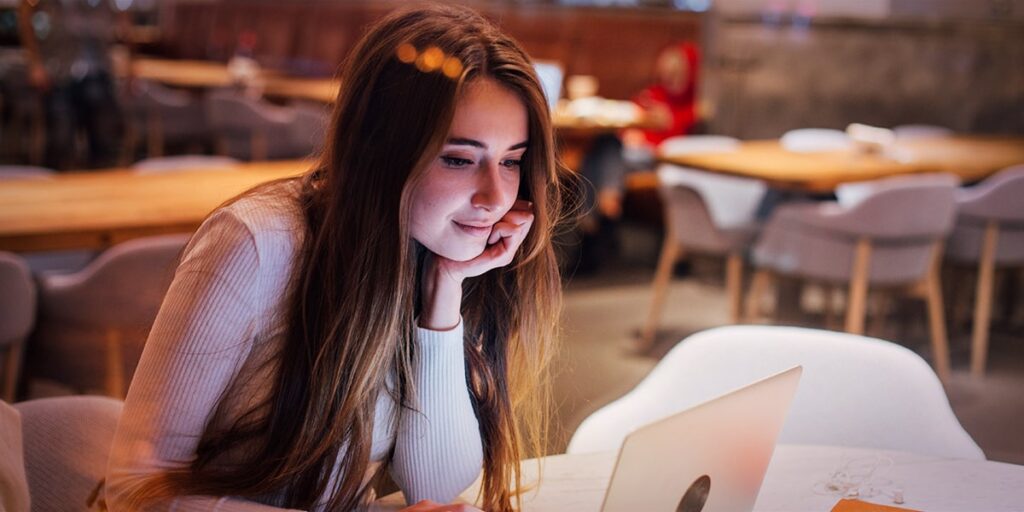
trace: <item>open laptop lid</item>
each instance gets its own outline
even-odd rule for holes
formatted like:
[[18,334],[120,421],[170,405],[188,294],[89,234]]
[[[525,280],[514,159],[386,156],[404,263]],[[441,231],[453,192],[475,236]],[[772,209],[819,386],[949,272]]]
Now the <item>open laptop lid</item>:
[[636,430],[625,438],[602,507],[603,512],[668,511],[693,512],[751,512],[802,372],[802,367],[796,366]]

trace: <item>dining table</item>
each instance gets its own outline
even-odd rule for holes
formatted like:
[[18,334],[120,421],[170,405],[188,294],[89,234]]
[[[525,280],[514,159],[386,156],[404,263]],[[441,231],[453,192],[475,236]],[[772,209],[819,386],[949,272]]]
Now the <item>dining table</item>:
[[[957,459],[892,450],[835,446],[781,444],[776,447],[754,507],[754,512],[829,512],[842,500],[858,499],[862,502],[902,509],[932,512],[1019,512],[1024,509],[1024,466],[993,461]],[[523,481],[531,488],[523,494],[522,510],[530,512],[563,511],[585,512],[601,510],[604,494],[613,476],[617,452],[606,452],[553,455],[521,462]],[[397,510],[406,505],[400,493],[393,493],[375,501],[369,510],[378,511]],[[478,480],[458,497],[458,501],[471,504],[476,502],[480,484]],[[657,461],[651,461],[652,471],[657,471]],[[686,489],[679,489],[680,498]]]
[[[735,151],[699,152],[680,154],[659,154],[658,159],[662,162],[718,173],[762,180],[774,188],[814,194],[831,194],[841,183],[862,182],[897,175],[920,173],[947,172],[957,175],[965,183],[977,182],[1006,167],[1024,162],[1024,137],[957,135],[953,136],[897,141],[885,148],[867,147],[854,144],[846,149],[829,151],[801,152],[788,150],[777,140],[758,140],[741,142]],[[656,180],[655,176],[647,176],[648,181]]]
[[0,180],[0,250],[23,252],[70,249],[103,249],[132,238],[161,234],[194,231],[206,216],[222,203],[255,186],[276,179],[299,175],[312,167],[312,160],[286,160],[281,161],[242,163],[226,167],[198,168],[168,172],[148,173],[128,168],[61,173],[47,178]]

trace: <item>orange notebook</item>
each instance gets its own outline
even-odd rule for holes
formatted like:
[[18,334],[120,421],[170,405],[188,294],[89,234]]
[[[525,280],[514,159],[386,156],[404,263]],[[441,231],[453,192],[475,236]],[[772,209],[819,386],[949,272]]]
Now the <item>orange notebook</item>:
[[898,507],[876,504],[863,501],[856,499],[842,499],[834,506],[831,512],[922,512],[916,510]]

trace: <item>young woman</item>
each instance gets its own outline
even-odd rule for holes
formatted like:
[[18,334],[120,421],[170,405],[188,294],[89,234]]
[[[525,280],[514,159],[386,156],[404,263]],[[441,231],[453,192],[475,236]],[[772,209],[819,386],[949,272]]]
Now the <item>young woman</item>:
[[205,221],[184,252],[129,391],[111,455],[104,494],[109,510],[258,510],[289,509],[350,510],[373,499],[372,484],[387,471],[401,489],[418,511],[451,501],[483,471],[482,503],[485,510],[510,510],[518,494],[518,460],[539,453],[545,430],[548,393],[545,368],[552,351],[560,305],[560,280],[550,241],[560,213],[564,171],[556,164],[549,113],[537,78],[522,48],[467,8],[437,6],[393,13],[371,27],[347,62],[323,156],[315,172],[258,188],[219,208]]

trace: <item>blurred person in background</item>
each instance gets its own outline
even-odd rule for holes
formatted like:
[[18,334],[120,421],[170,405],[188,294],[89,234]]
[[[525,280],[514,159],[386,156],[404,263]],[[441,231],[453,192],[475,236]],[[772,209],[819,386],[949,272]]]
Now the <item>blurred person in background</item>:
[[626,172],[651,169],[655,162],[655,151],[658,144],[671,137],[693,133],[699,121],[697,111],[697,90],[699,66],[699,52],[697,46],[688,41],[666,47],[659,53],[654,66],[655,82],[641,91],[632,99],[644,112],[651,125],[657,128],[623,130],[618,136],[608,135],[598,137],[584,158],[581,169],[582,174],[591,183],[585,203],[591,211],[581,225],[582,237],[577,274],[595,273],[603,262],[614,256],[616,249],[616,226],[621,217]]
[[[115,41],[118,19],[114,7],[106,0],[21,0],[18,12],[19,31],[22,44],[26,52],[28,81],[41,95],[44,105],[46,129],[46,166],[58,169],[111,166],[115,164],[121,147],[123,123],[117,99],[109,51]],[[84,134],[88,151],[85,163],[76,160],[76,138],[80,130]]]

